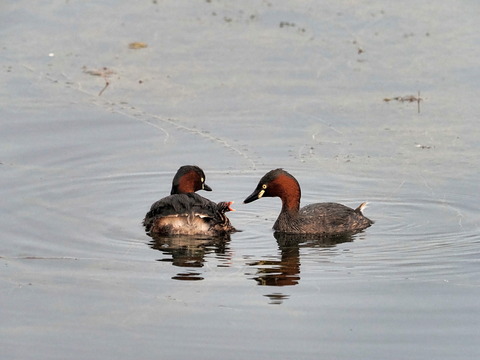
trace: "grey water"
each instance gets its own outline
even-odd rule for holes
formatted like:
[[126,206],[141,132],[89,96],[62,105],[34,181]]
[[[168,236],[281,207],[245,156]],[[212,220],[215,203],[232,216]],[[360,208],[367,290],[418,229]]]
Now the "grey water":
[[[477,359],[480,355],[480,229],[478,92],[480,41],[477,24],[480,5],[473,1],[414,2],[372,1],[366,3],[314,1],[210,1],[196,2],[62,1],[36,2],[17,1],[0,4],[0,267],[0,346],[4,359],[184,359],[191,356],[200,359],[387,359]],[[376,223],[359,234],[332,241],[316,239],[294,242],[273,235],[271,228],[280,210],[280,200],[269,198],[246,204],[241,203],[267,171],[281,166],[295,176],[302,186],[302,205],[330,200],[354,207],[368,200],[364,213]],[[174,173],[183,164],[201,165],[214,192],[200,193],[215,201],[234,201],[235,212],[228,213],[233,226],[243,230],[226,239],[152,239],[145,234],[140,221],[153,202],[168,194]],[[133,42],[143,42],[147,47],[131,48]]]

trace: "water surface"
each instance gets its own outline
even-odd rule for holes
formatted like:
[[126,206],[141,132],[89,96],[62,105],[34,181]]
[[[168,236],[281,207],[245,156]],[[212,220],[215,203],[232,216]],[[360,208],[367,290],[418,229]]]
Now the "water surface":
[[[1,6],[0,89],[0,172],[2,321],[0,342],[3,356],[10,359],[102,358],[107,359],[157,358],[300,359],[386,359],[393,353],[399,358],[477,359],[479,355],[479,229],[478,160],[480,153],[478,121],[478,4],[474,2],[372,2],[362,5],[308,1],[300,3],[249,1],[234,4],[222,1],[174,3],[152,1],[134,5],[124,1],[82,2],[7,3]],[[213,192],[202,194],[216,201],[235,201],[231,222],[242,231],[222,240],[152,239],[143,232],[141,221],[152,202],[168,194],[174,172],[183,164],[197,164],[204,169]],[[296,176],[302,187],[302,204],[331,200],[355,207],[368,200],[365,214],[377,223],[363,232],[346,238],[290,240],[274,236],[271,228],[281,207],[278,199],[263,199],[251,204],[241,204],[266,171],[281,166]],[[420,113],[415,102],[383,101],[387,98],[417,95],[420,90]],[[128,45],[136,40],[147,43],[146,49],[131,50]]]

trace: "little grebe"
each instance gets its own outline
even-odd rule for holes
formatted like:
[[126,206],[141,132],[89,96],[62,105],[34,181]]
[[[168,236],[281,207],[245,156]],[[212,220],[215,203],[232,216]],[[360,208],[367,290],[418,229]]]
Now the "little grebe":
[[179,168],[176,174],[173,179],[172,184],[171,195],[176,194],[181,194],[192,193],[200,190],[213,191],[205,182],[206,178],[204,172],[200,167],[192,165],[186,165]]
[[366,205],[365,202],[355,209],[336,203],[319,203],[308,205],[300,209],[300,202],[301,192],[299,184],[295,178],[290,174],[282,169],[275,169],[264,175],[258,184],[254,192],[244,200],[244,203],[250,203],[262,197],[280,197],[282,201],[282,209],[273,227],[274,231],[296,234],[329,234],[352,233],[360,231],[372,225],[374,222],[362,215],[362,211]]
[[175,176],[172,183],[171,195],[161,199],[153,204],[143,220],[143,224],[147,233],[158,235],[196,235],[221,236],[237,231],[231,224],[225,213],[234,210],[229,206],[234,202],[225,202],[215,203],[195,193],[197,191],[202,189],[209,191],[213,190],[205,183],[205,174],[199,167],[188,165],[180,167]]

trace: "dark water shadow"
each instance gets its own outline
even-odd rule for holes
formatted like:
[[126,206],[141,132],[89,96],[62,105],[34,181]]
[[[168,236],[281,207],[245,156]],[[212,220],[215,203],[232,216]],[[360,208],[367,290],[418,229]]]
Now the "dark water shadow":
[[220,266],[228,267],[230,256],[229,246],[230,236],[228,235],[221,237],[187,236],[178,235],[174,236],[157,236],[153,235],[149,245],[152,249],[160,251],[167,256],[156,260],[163,262],[171,262],[173,266],[181,267],[189,269],[176,275],[171,279],[180,280],[203,280],[201,271],[195,271],[191,268],[200,269],[205,265],[207,255],[212,254],[223,263]]
[[[300,248],[332,248],[339,244],[353,241],[353,234],[328,235],[308,234],[288,234],[275,232],[274,235],[278,245],[279,255],[279,260],[259,260],[248,263],[249,266],[254,267],[256,271],[252,278],[261,286],[273,286],[277,287],[292,286],[299,284],[301,278],[300,273],[301,264],[300,253]],[[290,296],[279,292],[274,292],[265,296],[271,300],[270,304],[280,304]]]

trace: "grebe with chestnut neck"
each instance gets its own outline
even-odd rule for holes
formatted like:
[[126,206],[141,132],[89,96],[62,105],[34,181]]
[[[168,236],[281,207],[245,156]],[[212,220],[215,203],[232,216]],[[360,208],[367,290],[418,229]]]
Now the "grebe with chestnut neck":
[[366,201],[354,209],[341,204],[330,202],[313,204],[300,208],[301,188],[296,178],[286,171],[280,168],[270,171],[262,177],[253,193],[244,200],[244,203],[249,203],[264,197],[279,197],[282,202],[282,209],[273,227],[275,231],[294,234],[324,234],[329,235],[347,233],[356,233],[372,225],[373,221],[364,216],[362,212],[366,205]]
[[171,195],[163,198],[153,203],[150,209],[145,216],[143,222],[146,232],[150,235],[163,235],[167,236],[176,235],[192,235],[223,236],[236,231],[225,214],[226,212],[235,210],[231,208],[232,202],[224,202],[216,203],[196,194],[196,191],[202,190],[213,191],[205,182],[206,178],[202,169],[197,166],[191,165],[186,165],[179,168],[172,182]]

